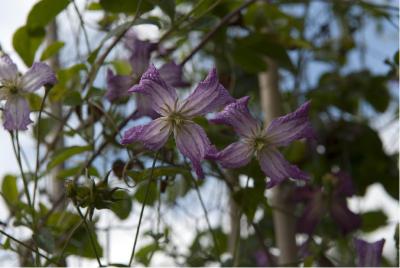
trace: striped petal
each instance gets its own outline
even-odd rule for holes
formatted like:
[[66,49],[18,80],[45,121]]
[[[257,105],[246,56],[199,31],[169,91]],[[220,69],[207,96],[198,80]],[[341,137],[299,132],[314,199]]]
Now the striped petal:
[[370,243],[360,239],[354,239],[354,242],[357,255],[357,266],[360,267],[380,267],[381,260],[382,256],[383,247],[386,239],[382,239],[377,241],[373,243]]
[[165,120],[161,118],[158,118],[149,123],[149,124],[132,127],[125,132],[121,141],[121,144],[126,145],[135,142],[140,142],[147,148],[154,151],[160,149],[166,142],[171,132],[170,124]]
[[6,55],[4,55],[0,57],[0,82],[9,81],[15,81],[18,74],[18,72],[16,64],[12,61],[10,57]]
[[206,134],[202,128],[198,125],[192,122],[186,122],[176,128],[174,132],[175,137],[176,145],[180,152],[185,156],[189,158],[198,177],[200,178],[204,178],[204,174],[201,166],[201,162],[205,157],[211,148],[210,142]]
[[183,80],[183,73],[182,66],[179,65],[174,62],[170,62],[165,64],[160,67],[159,72],[163,80],[169,85],[175,87],[184,87],[189,86],[189,83]]
[[271,123],[266,130],[266,134],[269,140],[278,146],[286,146],[295,140],[303,138],[312,138],[316,136],[308,119],[308,113],[310,105],[310,102],[306,102],[295,111],[284,116],[274,119]]
[[199,84],[193,92],[188,98],[184,100],[179,110],[188,117],[192,117],[202,115],[219,110],[220,109],[227,104],[233,102],[234,100],[230,95],[228,91],[219,83],[217,73],[214,67],[209,73],[205,80],[199,83]]
[[7,101],[5,105],[4,112],[4,128],[10,131],[15,130],[27,130],[27,126],[32,122],[29,117],[30,112],[28,103],[25,99],[19,96],[11,96]]
[[41,87],[47,84],[51,85],[56,84],[57,80],[54,73],[50,67],[47,64],[39,62],[35,62],[32,66],[21,78],[21,86],[24,91],[30,92],[38,90]]
[[267,147],[261,151],[258,155],[259,162],[262,170],[270,179],[267,184],[267,188],[270,188],[280,183],[286,179],[290,178],[302,180],[308,180],[308,175],[302,171],[296,166],[291,164],[285,160],[282,154],[276,149],[271,147]]
[[238,100],[237,101],[226,106],[223,111],[217,113],[214,119],[210,120],[211,122],[219,124],[224,124],[232,126],[237,134],[242,137],[255,137],[258,131],[259,127],[260,127],[258,123],[250,113],[247,107],[248,102],[250,98],[246,96]]
[[111,102],[113,102],[119,99],[128,95],[128,89],[132,86],[133,82],[133,78],[130,76],[119,75],[115,75],[111,69],[107,69],[107,91],[105,97]]
[[223,150],[216,155],[215,159],[219,163],[226,168],[238,168],[246,165],[250,162],[252,157],[254,154],[254,149],[248,144],[240,141],[231,144]]
[[153,64],[151,65],[141,78],[139,84],[132,87],[128,92],[133,93],[138,93],[143,94],[150,97],[152,101],[151,104],[151,108],[159,114],[162,115],[167,115],[170,111],[174,110],[177,100],[177,96],[175,90],[171,87],[165,83],[165,82],[161,77],[158,71]]

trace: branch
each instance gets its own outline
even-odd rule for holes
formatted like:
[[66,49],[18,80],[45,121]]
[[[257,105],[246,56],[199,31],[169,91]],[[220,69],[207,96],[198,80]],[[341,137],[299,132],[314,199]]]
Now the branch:
[[258,0],[248,0],[243,4],[239,7],[224,17],[223,18],[210,32],[208,32],[202,40],[192,51],[181,63],[182,66],[188,61],[206,44],[213,36],[218,30],[224,26],[236,15],[243,9],[256,2]]

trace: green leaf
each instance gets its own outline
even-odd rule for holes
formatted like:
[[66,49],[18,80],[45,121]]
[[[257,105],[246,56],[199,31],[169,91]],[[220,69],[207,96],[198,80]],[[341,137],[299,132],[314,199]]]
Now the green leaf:
[[135,255],[135,256],[137,260],[138,261],[146,266],[147,266],[150,264],[151,258],[153,255],[153,253],[159,249],[159,247],[157,243],[151,243],[153,244],[149,244],[139,249]]
[[66,91],[64,98],[64,99],[63,103],[68,106],[77,106],[81,104],[82,104],[83,101],[81,95],[78,91],[72,90],[68,91]]
[[146,205],[153,205],[157,199],[158,197],[158,190],[157,185],[155,182],[151,182],[150,186],[148,186],[148,181],[147,183],[143,183],[135,187],[137,188],[137,189],[133,197],[134,197],[135,200],[141,203],[142,203],[145,201],[146,197],[147,188],[150,187],[148,196],[147,197]]
[[38,233],[34,233],[33,235],[36,239],[34,240],[38,242],[38,246],[46,251],[50,253],[53,253],[55,248],[55,238],[50,229],[48,228],[40,228],[40,232]]
[[[68,245],[65,252],[69,254],[80,256],[82,257],[95,259],[96,258],[90,238],[89,234],[86,230],[82,224],[75,232],[71,239],[71,241]],[[99,257],[103,257],[103,250],[101,246],[98,241],[97,234],[94,232],[92,232],[91,235],[94,241],[95,248],[97,253],[98,253]]]
[[363,214],[362,215],[362,228],[361,228],[363,232],[372,232],[381,227],[385,226],[387,223],[387,217],[382,211],[378,210],[374,211],[370,211]]
[[43,52],[40,58],[41,62],[42,61],[46,60],[57,54],[62,47],[64,47],[65,43],[60,41],[56,41],[48,46],[46,48]]
[[2,195],[6,202],[9,207],[18,203],[19,198],[18,196],[17,179],[15,176],[11,175],[5,175],[3,178],[1,191]]
[[42,97],[34,93],[28,93],[27,96],[28,101],[31,111],[39,111],[41,107],[42,101]]
[[118,199],[118,201],[113,202],[111,206],[111,209],[119,218],[123,220],[127,218],[128,218],[132,209],[132,201],[128,193],[124,191],[120,190],[115,192],[114,191],[113,198]]
[[102,6],[98,3],[97,2],[93,2],[89,4],[86,9],[88,10],[95,11],[102,10]]
[[47,168],[48,171],[57,166],[63,163],[68,159],[75,155],[88,151],[92,150],[94,148],[93,147],[89,145],[87,146],[75,146],[64,148],[61,149],[55,152],[51,158],[50,162],[48,163]]
[[266,201],[264,194],[265,189],[265,185],[263,181],[259,180],[255,180],[255,186],[252,188],[247,188],[241,189],[238,191],[234,193],[233,197],[236,202],[241,205],[244,212],[250,221],[252,221],[254,217],[256,211],[259,205]]
[[147,1],[143,1],[121,0],[100,0],[100,4],[106,12],[107,11],[115,13],[128,13],[135,14],[138,10],[138,5],[140,2],[140,10],[138,11],[143,12],[142,13],[150,10],[154,7]]
[[314,259],[314,257],[312,256],[307,256],[304,260],[304,267],[313,267]]
[[28,30],[27,26],[22,26],[14,33],[13,38],[13,46],[16,51],[21,58],[27,66],[31,66],[34,60],[36,52],[38,48],[44,39],[45,35],[44,28],[34,32]]
[[27,20],[27,26],[31,29],[43,28],[49,23],[63,10],[67,7],[70,2],[69,0],[41,0],[35,4],[29,13]]
[[[54,124],[58,123],[57,122],[56,119],[50,117],[46,117],[48,118],[42,116],[42,117],[40,120],[40,127],[39,131],[40,141],[42,142],[46,139],[47,135],[49,135],[54,128]],[[36,139],[38,138],[37,135],[39,121],[35,124],[33,134]]]
[[132,69],[131,65],[128,61],[122,60],[115,60],[111,62],[115,69],[117,73],[117,74],[122,75],[130,75],[132,71]]
[[394,63],[398,65],[399,65],[399,61],[400,57],[399,50],[396,50],[398,51],[394,54],[393,59]]
[[[61,170],[62,171],[57,172],[57,179],[64,179],[68,177],[74,176],[79,172],[82,170],[83,165],[80,165],[75,167]],[[89,167],[88,170],[88,175],[90,176],[99,177],[99,174],[96,168],[92,167]]]

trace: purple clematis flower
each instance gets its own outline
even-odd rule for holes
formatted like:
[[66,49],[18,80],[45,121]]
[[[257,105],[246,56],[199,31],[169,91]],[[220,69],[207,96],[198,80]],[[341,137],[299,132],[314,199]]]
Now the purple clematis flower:
[[121,98],[128,96],[128,89],[134,84],[134,80],[135,80],[132,76],[124,75],[120,75],[114,74],[114,72],[110,69],[108,69],[107,72],[106,83],[107,81],[107,91],[105,96],[110,102],[114,102]]
[[4,109],[4,128],[10,131],[15,130],[27,130],[27,126],[32,122],[29,117],[30,113],[29,106],[24,96],[29,93],[37,90],[41,87],[47,84],[55,84],[57,81],[54,73],[49,66],[43,63],[39,62],[34,63],[28,71],[24,75],[19,76],[16,64],[6,55],[0,56],[0,100],[7,100]]
[[[118,75],[114,74],[112,70],[108,68],[107,75],[107,88],[106,97],[110,102],[114,102],[120,99],[129,95],[128,91],[134,84],[136,80],[135,75]],[[178,65],[174,62],[170,62],[163,65],[159,70],[160,75],[163,80],[169,85],[173,87],[184,87],[190,84],[183,80],[183,73],[182,66]],[[153,110],[151,106],[151,98],[145,95],[139,94],[136,99],[137,106],[137,110],[133,118],[138,118],[144,116],[148,116],[154,119],[158,117],[158,113]]]
[[341,232],[345,234],[358,229],[361,225],[361,217],[350,210],[349,209],[346,201],[347,197],[351,197],[355,192],[350,176],[344,172],[340,172],[335,174],[330,174],[325,177],[328,182],[326,187],[320,187],[316,188],[309,185],[297,188],[294,193],[292,200],[295,201],[305,202],[306,204],[304,211],[299,220],[297,226],[298,231],[302,233],[312,234],[318,224],[326,213],[328,212],[341,231]]
[[204,175],[201,166],[201,162],[212,148],[209,140],[203,129],[191,120],[195,117],[201,116],[219,109],[229,103],[234,101],[227,91],[219,82],[215,68],[212,69],[205,80],[201,82],[190,96],[184,100],[179,100],[175,90],[163,80],[158,70],[152,64],[141,78],[140,83],[129,90],[130,93],[137,93],[145,95],[151,98],[152,102],[150,103],[153,110],[158,113],[159,117],[146,125],[136,126],[126,131],[121,142],[123,144],[129,144],[136,141],[143,143],[145,147],[151,150],[158,150],[166,143],[170,135],[173,133],[179,151],[185,156],[189,158],[198,177],[203,179]]
[[382,256],[383,247],[386,239],[382,239],[373,243],[370,243],[360,239],[354,239],[354,241],[357,257],[357,266],[360,267],[380,267],[381,260]]
[[149,41],[140,40],[137,35],[135,31],[131,31],[127,33],[125,43],[125,47],[131,51],[131,55],[129,59],[131,66],[132,66],[135,77],[140,77],[143,73],[148,67],[150,62],[151,53],[156,50],[157,50],[158,46],[157,44]]
[[289,164],[284,158],[277,148],[281,146],[286,146],[297,139],[314,137],[314,133],[307,117],[310,103],[308,102],[304,104],[294,112],[273,120],[267,128],[262,129],[259,123],[251,115],[247,107],[249,97],[244,97],[225,107],[223,111],[217,114],[215,118],[210,122],[226,124],[232,126],[241,139],[237,142],[233,143],[223,150],[212,155],[211,158],[216,159],[224,168],[236,168],[244,166],[249,163],[254,155],[256,155],[262,170],[270,179],[266,186],[270,188],[289,178],[304,180],[308,180],[308,175],[302,171],[296,166]]

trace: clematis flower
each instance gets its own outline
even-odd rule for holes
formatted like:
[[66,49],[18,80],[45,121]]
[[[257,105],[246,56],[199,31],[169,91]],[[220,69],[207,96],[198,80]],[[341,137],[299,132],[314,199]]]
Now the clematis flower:
[[[114,102],[120,99],[129,95],[128,89],[133,86],[136,80],[137,79],[135,75],[118,75],[114,74],[112,70],[108,68],[107,73],[107,91],[105,96],[110,102]],[[173,87],[184,87],[190,85],[185,81],[183,79],[183,75],[182,66],[178,65],[174,62],[170,62],[161,66],[159,70],[160,75],[163,80],[169,85]],[[139,94],[136,99],[137,110],[133,118],[138,118],[144,116],[148,116],[154,119],[158,117],[158,115],[151,107],[151,99],[145,95]]]
[[326,185],[323,187],[313,187],[308,185],[295,189],[292,200],[306,203],[306,205],[303,213],[298,221],[297,226],[298,231],[302,233],[312,234],[323,217],[328,212],[343,234],[348,233],[357,229],[361,226],[361,217],[353,212],[348,208],[346,199],[355,194],[355,190],[353,186],[352,181],[349,175],[343,171],[338,173],[325,176]]
[[172,86],[175,87],[185,87],[189,86],[189,83],[183,80],[183,71],[182,66],[177,64],[173,61],[171,62],[166,63],[160,67],[159,72],[162,78],[167,84]]
[[357,266],[360,267],[380,267],[381,260],[382,256],[383,247],[386,239],[382,239],[373,243],[370,243],[360,239],[354,239],[354,243],[356,251],[357,257]]
[[134,77],[126,75],[120,75],[114,74],[114,72],[110,69],[108,69],[107,72],[106,83],[107,81],[107,91],[105,96],[110,102],[114,102],[119,99],[128,96],[128,89],[133,85],[134,81]]
[[139,39],[135,31],[130,31],[126,36],[125,43],[125,47],[131,51],[131,55],[129,59],[131,66],[132,66],[135,77],[139,78],[148,67],[150,62],[151,53],[156,50],[157,50],[158,46],[157,44],[149,41]]
[[241,139],[237,142],[233,143],[221,151],[210,156],[212,158],[216,160],[225,168],[238,168],[244,166],[249,163],[254,155],[256,155],[262,170],[270,179],[267,184],[268,189],[274,186],[288,178],[292,178],[302,180],[308,180],[308,175],[295,166],[287,162],[277,148],[281,146],[286,146],[295,140],[303,138],[310,138],[315,136],[307,117],[310,103],[308,102],[304,104],[294,112],[273,120],[267,128],[263,129],[257,121],[250,113],[247,107],[249,97],[244,97],[225,107],[223,111],[217,114],[210,122],[225,124],[232,126]]
[[176,144],[180,152],[190,160],[198,177],[203,179],[204,175],[201,166],[201,162],[212,148],[209,140],[204,130],[198,125],[191,120],[195,117],[201,116],[219,109],[229,103],[234,101],[225,88],[219,83],[215,67],[210,71],[206,79],[200,83],[191,95],[184,100],[179,100],[175,90],[163,80],[158,70],[152,64],[141,78],[140,83],[129,90],[130,93],[139,93],[151,98],[152,102],[150,103],[153,110],[158,113],[159,117],[146,125],[135,126],[126,131],[121,141],[122,144],[129,144],[135,142],[141,142],[147,148],[154,151],[160,149],[167,141],[170,135],[173,133]]
[[49,66],[43,63],[39,62],[34,63],[28,71],[24,75],[20,76],[18,73],[17,67],[7,55],[0,56],[0,100],[6,100],[3,116],[4,116],[4,128],[10,131],[15,130],[26,130],[28,125],[33,122],[29,119],[30,112],[28,103],[25,98],[25,95],[38,89],[47,84],[55,84],[57,80],[54,73]]

